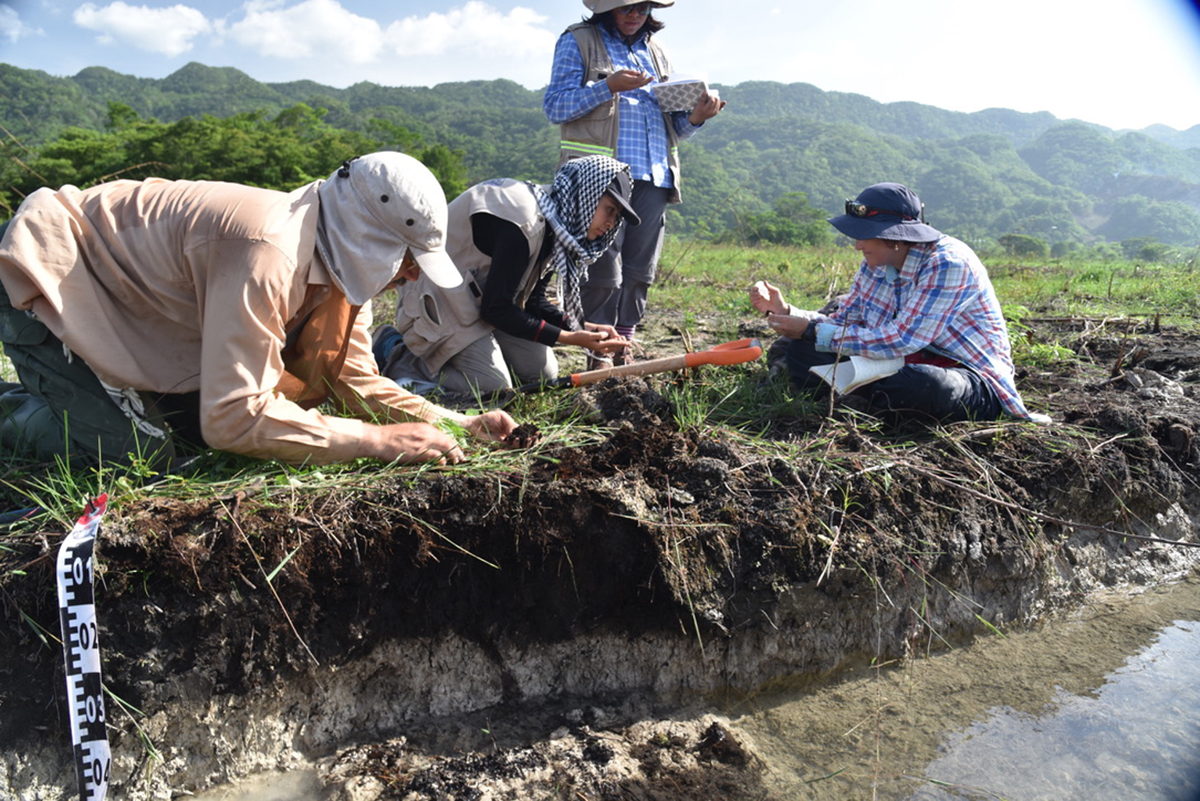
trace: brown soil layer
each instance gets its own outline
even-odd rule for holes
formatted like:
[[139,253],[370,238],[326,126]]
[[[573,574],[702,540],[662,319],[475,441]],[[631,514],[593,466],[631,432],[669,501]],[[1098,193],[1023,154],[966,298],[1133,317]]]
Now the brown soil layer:
[[[1016,423],[881,432],[854,415],[781,421],[766,442],[719,430],[676,429],[660,378],[613,380],[579,391],[580,401],[611,433],[592,447],[567,447],[543,438],[518,468],[483,474],[389,471],[368,477],[360,489],[315,494],[260,487],[202,501],[147,500],[122,506],[101,534],[98,600],[106,683],[115,695],[149,715],[141,724],[164,757],[153,761],[128,716],[112,715],[116,797],[156,798],[303,758],[325,757],[330,784],[347,798],[767,798],[752,757],[716,720],[656,725],[646,709],[824,677],[848,665],[903,656],[932,637],[953,644],[995,627],[1024,625],[1102,585],[1163,580],[1192,568],[1196,549],[1125,536],[1194,540],[1200,462],[1197,337],[1170,330],[1114,330],[1086,322],[1060,323],[1083,359],[1018,376],[1028,404],[1055,417],[1053,427]],[[72,787],[60,651],[31,625],[58,632],[52,558],[62,531],[5,539],[3,578],[0,676],[0,791],[35,785],[49,798]],[[271,699],[272,732],[253,733],[264,699]],[[521,719],[498,740],[488,721]],[[648,336],[648,357],[670,347]],[[269,585],[264,575],[292,555]]]

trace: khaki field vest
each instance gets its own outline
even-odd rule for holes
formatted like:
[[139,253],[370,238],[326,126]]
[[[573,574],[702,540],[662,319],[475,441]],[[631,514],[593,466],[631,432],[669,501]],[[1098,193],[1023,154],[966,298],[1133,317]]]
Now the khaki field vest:
[[400,286],[395,325],[404,337],[405,345],[425,361],[430,370],[436,372],[452,357],[477,340],[495,330],[481,318],[480,303],[491,265],[491,257],[474,247],[470,217],[477,213],[487,213],[514,224],[522,231],[529,247],[530,259],[522,279],[518,305],[524,306],[543,274],[537,262],[546,231],[546,222],[529,187],[523,182],[512,179],[497,179],[473,186],[449,204],[447,252],[465,279],[458,288],[448,290],[436,286],[424,276]]

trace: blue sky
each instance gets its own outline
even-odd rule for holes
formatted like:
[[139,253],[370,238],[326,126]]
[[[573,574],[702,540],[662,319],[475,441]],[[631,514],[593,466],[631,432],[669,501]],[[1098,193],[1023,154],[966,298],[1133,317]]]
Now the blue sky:
[[[1162,123],[1181,130],[1200,123],[1200,15],[1188,0],[1006,0],[997,4],[955,0],[860,0],[844,3],[785,0],[679,0],[675,6],[656,12],[667,26],[662,35],[677,71],[698,74],[725,86],[752,80],[810,83],[824,90],[859,93],[883,102],[914,101],[963,112],[1001,106],[1027,112],[1046,110],[1063,119],[1077,118],[1119,129]],[[535,89],[546,85],[555,40],[565,26],[586,14],[581,0],[451,0],[447,2],[360,0],[180,0],[174,4],[64,0],[0,0],[0,62],[68,77],[91,65],[141,77],[163,78],[190,61],[237,68],[266,83],[308,79],[340,88],[362,80],[390,86],[429,86],[441,82],[503,77]]]

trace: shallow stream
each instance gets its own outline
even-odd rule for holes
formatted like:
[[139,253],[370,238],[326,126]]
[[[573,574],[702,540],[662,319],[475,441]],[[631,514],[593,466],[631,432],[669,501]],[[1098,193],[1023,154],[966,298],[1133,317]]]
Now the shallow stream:
[[[893,665],[858,670],[817,688],[778,690],[715,712],[731,716],[731,730],[760,756],[776,799],[912,799],[922,801],[997,799],[1155,799],[1189,801],[1200,798],[1200,603],[1200,578],[1141,593],[1112,592],[1094,597],[1081,609],[1055,617],[1033,631],[982,638],[972,645]],[[194,801],[273,801],[317,797],[314,771],[262,777],[195,796]]]

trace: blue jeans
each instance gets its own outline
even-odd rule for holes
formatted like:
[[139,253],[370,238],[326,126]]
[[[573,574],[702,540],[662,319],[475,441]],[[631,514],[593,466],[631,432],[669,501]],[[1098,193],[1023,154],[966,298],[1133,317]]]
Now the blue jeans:
[[[926,418],[932,421],[992,420],[1001,417],[1004,411],[996,391],[980,373],[965,367],[943,367],[927,364],[908,364],[895,374],[861,387],[851,394],[867,398],[870,412],[895,417]],[[816,350],[813,342],[782,337],[771,346],[768,356],[768,363],[785,365],[795,389],[823,394],[829,391],[828,385],[808,369],[813,366],[833,364],[838,358],[836,354]]]

